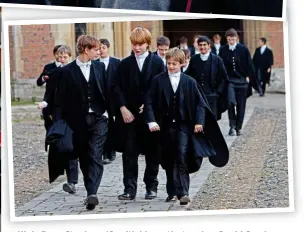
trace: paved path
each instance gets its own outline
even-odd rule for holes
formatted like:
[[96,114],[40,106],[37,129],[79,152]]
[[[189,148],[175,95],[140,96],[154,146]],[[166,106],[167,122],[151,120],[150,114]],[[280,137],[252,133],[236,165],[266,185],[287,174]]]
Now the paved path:
[[[105,165],[104,174],[98,193],[100,203],[94,211],[87,211],[84,206],[84,201],[86,194],[81,177],[80,182],[77,186],[77,193],[74,195],[70,195],[62,191],[62,184],[58,185],[22,206],[16,209],[16,216],[33,216],[56,215],[79,215],[96,213],[100,214],[117,213],[144,212],[182,210],[186,210],[187,207],[179,205],[179,202],[173,203],[163,202],[167,196],[165,186],[165,173],[161,168],[159,175],[159,184],[158,197],[153,200],[144,200],[145,188],[142,180],[145,166],[144,156],[139,156],[139,169],[138,190],[136,201],[118,201],[117,196],[123,191],[122,172],[122,158],[120,153],[117,158],[111,165]],[[279,101],[281,106],[284,99],[285,95],[270,95],[264,98],[260,98],[255,96],[250,98],[247,105],[247,109],[244,122],[244,130],[246,125],[256,106],[268,108],[275,108]],[[214,167],[205,159],[201,169],[196,173],[191,175],[190,196],[191,200],[195,196],[202,186],[210,173]],[[227,114],[225,113],[219,123],[229,148],[236,138],[227,136],[229,128]]]

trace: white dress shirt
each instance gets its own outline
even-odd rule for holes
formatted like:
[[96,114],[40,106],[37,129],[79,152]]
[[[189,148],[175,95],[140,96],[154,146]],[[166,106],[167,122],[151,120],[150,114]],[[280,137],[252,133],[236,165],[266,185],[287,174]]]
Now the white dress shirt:
[[167,65],[166,57],[164,56],[163,58],[159,53],[159,51],[157,51],[157,55],[162,59],[165,66]]
[[[169,73],[169,76],[170,82],[174,92],[175,93],[178,87],[180,80],[181,72],[176,72],[178,73]],[[149,122],[148,124],[150,130],[153,127],[159,125],[155,122]]]
[[207,61],[209,57],[210,53],[209,51],[208,53],[204,54],[203,55],[201,52],[200,57],[202,61]]
[[140,55],[136,55],[136,57],[135,55],[137,63],[140,71],[142,71],[143,65],[146,58],[148,57],[149,53],[147,50],[146,52]]
[[199,54],[201,52],[199,50],[195,50],[195,54]]
[[216,50],[216,53],[218,56],[219,52],[219,51],[221,44],[214,44],[214,46]]
[[58,67],[62,66],[62,63],[57,61],[55,61],[56,66]]
[[229,43],[229,50],[234,51],[236,49],[237,43],[233,44],[235,45],[230,45]]
[[260,50],[261,54],[263,54],[266,49],[267,46],[265,45],[263,45]]
[[105,58],[100,58],[99,61],[104,63],[105,65],[105,69],[107,70],[109,63],[110,57],[109,56]]
[[186,65],[187,66],[182,67],[183,72],[184,72],[188,69],[189,65],[189,61]]

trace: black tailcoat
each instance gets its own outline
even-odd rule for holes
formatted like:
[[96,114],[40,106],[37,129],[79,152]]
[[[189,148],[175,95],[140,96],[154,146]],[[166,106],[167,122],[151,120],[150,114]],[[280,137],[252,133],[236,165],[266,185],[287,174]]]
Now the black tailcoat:
[[47,85],[48,80],[44,81],[42,79],[43,76],[48,74],[52,72],[53,70],[57,68],[56,64],[55,62],[51,62],[53,63],[46,64],[43,69],[43,71],[40,75],[37,80],[37,86],[42,86],[45,82]]
[[267,47],[266,48],[262,55],[260,51],[261,49],[261,47],[260,47],[256,49],[253,58],[253,62],[255,69],[256,73],[260,68],[263,80],[264,81],[269,84],[271,72],[268,73],[267,70],[272,67],[272,66],[274,62],[273,54],[272,50]]
[[[187,167],[189,174],[198,171],[201,165],[203,157],[209,157],[209,160],[214,166],[221,167],[226,165],[229,159],[229,151],[227,145],[215,118],[209,107],[205,97],[198,89],[198,85],[194,79],[182,73],[181,76],[179,86],[179,102],[181,119],[186,121],[187,130],[191,141],[188,154],[187,155]],[[162,73],[154,78],[146,98],[145,116],[147,122],[157,122],[160,127],[159,144],[160,148],[161,164],[166,170],[167,163],[165,151],[166,151],[166,139],[161,135],[164,124],[164,119],[167,114],[170,102],[170,93],[172,89],[168,73]],[[195,124],[200,124],[204,126],[204,133],[194,133],[194,128]]]
[[111,82],[111,91],[114,97],[116,118],[115,119],[115,128],[116,138],[115,145],[116,151],[124,151],[124,148],[126,140],[127,139],[122,136],[125,132],[126,128],[126,123],[124,123],[120,110],[120,106],[124,106],[136,117],[138,116],[139,110],[142,104],[144,104],[146,94],[148,90],[152,80],[155,76],[165,71],[165,68],[162,59],[153,53],[149,52],[149,56],[146,58],[141,72],[139,70],[135,55],[131,55],[127,58],[123,59],[117,69],[115,77]]
[[[209,82],[211,85],[211,89],[219,95],[218,102],[218,113],[217,118],[219,119],[221,118],[221,114],[227,110],[228,109],[227,98],[228,76],[222,59],[218,56],[211,53],[209,58],[211,59],[211,69]],[[201,63],[202,61],[200,57],[200,53],[191,57],[188,69],[187,68],[186,74],[192,77],[201,85],[200,80],[202,73]]]
[[[81,73],[80,67],[76,63],[76,60],[59,69],[58,81],[59,81],[54,104],[54,122],[60,119],[64,119],[73,132],[73,140],[74,150],[70,155],[58,154],[55,152],[51,153],[49,159],[51,159],[53,164],[58,164],[58,166],[50,166],[48,171],[51,171],[50,178],[54,180],[60,175],[64,174],[64,168],[62,164],[66,163],[66,159],[75,159],[79,156],[81,152],[85,152],[86,147],[83,141],[86,141],[85,135],[86,133],[86,122],[85,117],[87,113],[87,108],[86,110],[84,95],[81,78],[85,78],[78,73]],[[109,120],[111,117],[110,110],[108,105],[107,88],[107,81],[104,64],[98,61],[92,61],[90,72],[94,75],[98,88],[101,94],[107,110],[109,114]]]

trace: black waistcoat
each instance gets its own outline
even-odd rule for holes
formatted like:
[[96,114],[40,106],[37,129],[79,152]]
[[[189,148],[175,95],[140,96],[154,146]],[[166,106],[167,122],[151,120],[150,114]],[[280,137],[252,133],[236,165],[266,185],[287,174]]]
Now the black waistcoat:
[[203,81],[201,81],[204,93],[210,93],[214,92],[212,91],[211,74],[211,56],[209,55],[208,59],[206,61],[202,61],[202,77],[201,75],[202,80]]
[[95,112],[101,114],[105,113],[106,109],[106,105],[105,104],[102,96],[97,84],[93,69],[92,67],[90,70],[90,74],[89,81],[86,81],[86,80],[83,74],[79,68],[80,76],[82,77],[81,80],[82,91],[84,102],[84,108],[85,112],[89,112],[89,108],[90,108]]
[[233,51],[229,50],[228,55],[228,57],[226,65],[226,69],[229,77],[232,78],[240,78],[240,79],[244,78],[240,73],[239,58],[236,49]]

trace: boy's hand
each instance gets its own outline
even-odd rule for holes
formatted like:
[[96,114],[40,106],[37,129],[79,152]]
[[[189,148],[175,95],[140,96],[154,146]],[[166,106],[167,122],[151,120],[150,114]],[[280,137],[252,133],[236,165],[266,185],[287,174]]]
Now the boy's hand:
[[120,109],[121,113],[123,117],[124,122],[127,123],[131,123],[134,119],[134,117],[132,113],[124,106],[123,105]]
[[204,132],[203,131],[203,126],[198,124],[196,124],[194,129],[194,133]]
[[150,129],[151,132],[160,131],[160,129],[159,125],[157,125],[151,128]]

